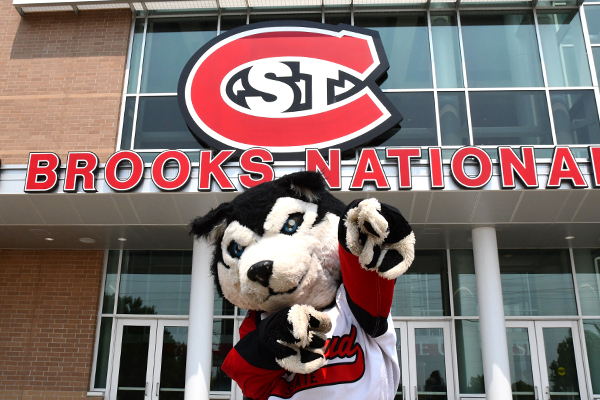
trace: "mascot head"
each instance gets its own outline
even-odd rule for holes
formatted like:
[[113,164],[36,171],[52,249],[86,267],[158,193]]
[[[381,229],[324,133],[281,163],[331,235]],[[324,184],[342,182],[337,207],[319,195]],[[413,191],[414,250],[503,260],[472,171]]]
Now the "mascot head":
[[214,253],[211,269],[219,293],[239,308],[272,312],[297,304],[310,305],[318,309],[323,308],[331,303],[341,282],[337,234],[339,219],[345,208],[344,204],[331,195],[321,174],[316,172],[297,172],[255,187],[244,192],[228,203],[224,203],[204,216],[196,218],[191,224],[191,233],[197,238],[203,238],[213,245]]

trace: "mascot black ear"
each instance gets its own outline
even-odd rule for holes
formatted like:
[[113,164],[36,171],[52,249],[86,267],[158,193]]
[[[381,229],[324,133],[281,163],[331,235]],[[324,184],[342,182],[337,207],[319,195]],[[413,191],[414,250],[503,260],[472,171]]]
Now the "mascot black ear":
[[224,232],[226,226],[227,218],[230,214],[232,209],[230,203],[223,203],[216,208],[212,210],[204,216],[195,218],[190,224],[190,234],[198,238],[203,238],[207,239],[211,242],[215,242]]
[[320,198],[320,194],[327,190],[328,186],[324,178],[320,172],[307,171],[303,171],[286,175],[280,178],[282,185],[289,187],[293,194],[297,196],[306,198],[308,201],[313,202]]

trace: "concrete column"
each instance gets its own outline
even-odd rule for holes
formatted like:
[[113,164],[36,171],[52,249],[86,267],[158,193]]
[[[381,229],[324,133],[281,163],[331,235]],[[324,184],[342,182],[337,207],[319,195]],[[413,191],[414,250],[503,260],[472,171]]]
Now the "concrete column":
[[193,250],[189,320],[186,373],[185,400],[209,400],[212,349],[213,311],[213,295],[214,291],[212,278],[210,274],[210,265],[212,253],[210,246],[203,240],[194,240]]
[[512,395],[507,340],[503,306],[503,300],[499,265],[498,252],[495,227],[481,227],[472,230],[472,238],[476,279],[478,302],[482,354],[486,396],[486,400],[512,400]]

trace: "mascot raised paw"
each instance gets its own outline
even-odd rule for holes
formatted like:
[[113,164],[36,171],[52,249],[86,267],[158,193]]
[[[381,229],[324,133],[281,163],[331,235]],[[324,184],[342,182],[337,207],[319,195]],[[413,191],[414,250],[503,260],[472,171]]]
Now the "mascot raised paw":
[[317,172],[297,172],[250,189],[191,223],[191,233],[197,238],[206,240],[215,247],[211,268],[219,293],[238,307],[249,310],[240,328],[240,340],[225,359],[222,368],[241,388],[245,396],[254,399],[394,399],[400,378],[395,333],[390,315],[395,279],[407,270],[414,258],[415,239],[411,228],[399,211],[372,198],[354,201],[347,207],[329,193],[323,177]]

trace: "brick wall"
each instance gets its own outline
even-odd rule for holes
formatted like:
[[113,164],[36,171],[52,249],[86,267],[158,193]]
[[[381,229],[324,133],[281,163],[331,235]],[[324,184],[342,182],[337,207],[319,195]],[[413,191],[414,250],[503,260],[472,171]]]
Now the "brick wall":
[[71,399],[84,397],[89,387],[104,251],[50,250],[8,250],[2,249],[0,256],[0,398],[6,400]]
[[12,0],[0,0],[0,159],[3,165],[26,163],[30,151],[55,151],[65,163],[67,151],[82,150],[95,151],[103,163],[115,150],[125,66],[131,23],[131,14],[130,10],[81,11],[79,15],[69,12],[27,14],[22,19],[12,5]]

